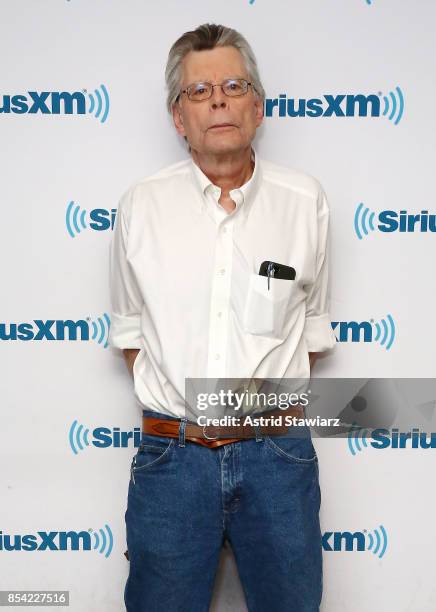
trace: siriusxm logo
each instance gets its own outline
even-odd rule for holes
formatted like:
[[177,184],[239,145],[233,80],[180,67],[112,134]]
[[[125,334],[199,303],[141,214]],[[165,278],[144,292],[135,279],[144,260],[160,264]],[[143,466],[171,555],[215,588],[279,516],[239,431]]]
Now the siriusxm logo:
[[66,227],[69,235],[73,238],[83,230],[90,228],[91,229],[97,231],[113,230],[117,211],[117,209],[109,209],[97,208],[90,211],[88,216],[86,209],[81,209],[80,206],[71,201],[67,206],[65,219],[66,223]]
[[53,531],[49,532],[39,531],[35,534],[27,534],[23,535],[19,534],[9,535],[0,531],[0,551],[23,551],[27,552],[38,551],[53,551],[78,550],[87,551],[94,550],[108,558],[112,551],[113,545],[113,535],[109,525],[105,523],[104,528],[96,531],[90,528],[88,531]]
[[395,338],[395,325],[392,317],[389,313],[386,318],[381,319],[379,323],[371,319],[368,321],[332,321],[331,325],[333,330],[337,330],[336,338],[338,342],[377,342],[387,350],[391,348]]
[[34,340],[38,341],[42,340],[55,341],[87,341],[92,340],[97,342],[107,348],[110,325],[110,319],[107,313],[103,313],[103,317],[99,317],[94,321],[89,318],[76,320],[34,320],[33,322],[15,323],[0,323],[0,341],[27,341]]
[[[97,427],[92,430],[91,435],[88,428],[74,420],[69,430],[68,436],[70,447],[74,454],[78,454],[78,452],[83,450],[91,445],[100,448],[107,448],[111,447],[118,448],[126,448],[130,446],[139,447],[142,437],[141,428],[136,427],[131,431],[123,431],[117,427],[110,428],[106,427]],[[131,439],[133,442],[132,446],[130,443]],[[90,435],[93,437],[89,440]]]
[[322,539],[323,550],[328,551],[369,551],[380,558],[383,557],[386,551],[388,540],[386,531],[383,525],[381,525],[370,533],[366,530],[353,532],[343,531],[345,532],[324,532]]
[[382,96],[381,91],[377,94],[343,94],[337,95],[325,94],[320,98],[302,99],[288,98],[286,94],[280,94],[278,98],[266,98],[264,111],[266,117],[324,117],[368,117],[366,116],[377,117],[383,116],[397,125],[403,116],[404,108],[404,97],[400,87],[397,87],[387,95]]
[[384,233],[401,232],[399,233],[414,232],[419,232],[423,233],[430,232],[436,232],[436,213],[431,213],[427,210],[422,210],[417,214],[410,213],[406,210],[394,211],[396,210],[384,210],[378,213],[377,218],[378,223],[375,226],[376,213],[372,211],[361,202],[356,209],[354,217],[354,228],[357,236],[360,240],[371,232],[377,230]]
[[436,448],[436,433],[422,431],[418,428],[412,428],[412,431],[403,432],[396,428],[390,430],[383,428],[371,430],[353,424],[348,433],[348,448],[353,456],[369,446],[379,450],[383,450],[388,448],[397,449],[431,449]]
[[91,114],[103,124],[106,120],[109,112],[110,104],[108,91],[105,85],[101,84],[99,89],[95,89],[93,93],[89,93],[86,89],[79,91],[70,92],[64,91],[60,92],[46,91],[29,91],[25,94],[19,94],[13,95],[7,94],[3,94],[0,109],[0,114],[33,114],[56,115]]

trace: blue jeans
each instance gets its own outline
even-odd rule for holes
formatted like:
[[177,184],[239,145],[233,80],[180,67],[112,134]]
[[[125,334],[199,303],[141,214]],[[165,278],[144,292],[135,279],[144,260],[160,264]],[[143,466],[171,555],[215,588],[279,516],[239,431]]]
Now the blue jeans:
[[[132,462],[125,519],[130,569],[124,592],[127,612],[208,612],[222,545],[228,539],[233,551],[249,612],[318,612],[322,594],[322,547],[319,514],[321,500],[318,460],[308,428],[306,437],[270,436],[257,433],[257,438],[248,438],[212,449],[184,439],[184,426],[180,426],[178,438],[161,437],[142,433],[142,441]],[[144,415],[162,418],[172,418],[144,409]]]

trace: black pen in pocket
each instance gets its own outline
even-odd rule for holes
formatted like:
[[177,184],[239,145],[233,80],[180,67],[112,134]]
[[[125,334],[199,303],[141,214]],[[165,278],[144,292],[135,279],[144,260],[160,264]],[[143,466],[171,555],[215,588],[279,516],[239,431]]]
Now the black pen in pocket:
[[272,261],[266,260],[261,263],[259,271],[259,275],[267,276],[267,286],[270,291],[270,278],[274,278],[286,280],[294,280],[296,276],[296,271],[293,267],[280,263]]
[[268,264],[267,271],[267,282],[268,290],[270,290],[270,277],[274,277],[275,270],[274,265],[274,263],[270,261]]

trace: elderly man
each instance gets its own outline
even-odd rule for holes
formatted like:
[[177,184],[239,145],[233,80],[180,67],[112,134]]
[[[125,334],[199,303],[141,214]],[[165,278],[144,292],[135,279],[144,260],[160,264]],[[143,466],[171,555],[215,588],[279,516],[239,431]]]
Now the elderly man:
[[[275,435],[269,428],[239,424],[211,430],[186,416],[185,379],[241,378],[250,380],[310,378],[310,364],[316,354],[335,346],[328,310],[328,204],[320,183],[310,175],[261,160],[251,144],[263,119],[264,92],[252,50],[243,36],[228,27],[206,24],[182,35],[171,48],[166,69],[167,104],[177,131],[188,143],[190,157],[132,185],[121,198],[111,245],[110,270],[112,312],[110,345],[122,349],[134,380],[135,395],[142,412],[142,441],[132,461],[125,519],[130,570],[124,593],[127,612],[203,612],[208,611],[221,548],[227,540],[233,549],[248,608],[252,612],[313,612],[319,609],[322,592],[322,551],[319,519],[320,497],[318,459],[310,436]],[[296,408],[288,407],[286,414],[298,414]]]

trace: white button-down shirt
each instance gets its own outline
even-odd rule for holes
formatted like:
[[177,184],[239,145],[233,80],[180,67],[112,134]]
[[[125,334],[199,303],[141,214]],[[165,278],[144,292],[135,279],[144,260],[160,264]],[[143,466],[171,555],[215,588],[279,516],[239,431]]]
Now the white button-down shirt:
[[[178,417],[185,416],[185,378],[310,378],[309,353],[332,348],[336,342],[328,311],[328,239],[329,211],[326,196],[319,182],[310,175],[261,160],[255,153],[255,167],[251,178],[241,187],[229,192],[237,207],[228,214],[219,203],[220,191],[191,159],[174,164],[132,185],[123,195],[119,203],[110,250],[110,274],[111,320],[109,343],[112,347],[140,349],[133,368],[135,395],[141,407]],[[271,277],[269,290],[267,277],[258,274],[263,260],[294,267],[296,274],[294,281]]]

